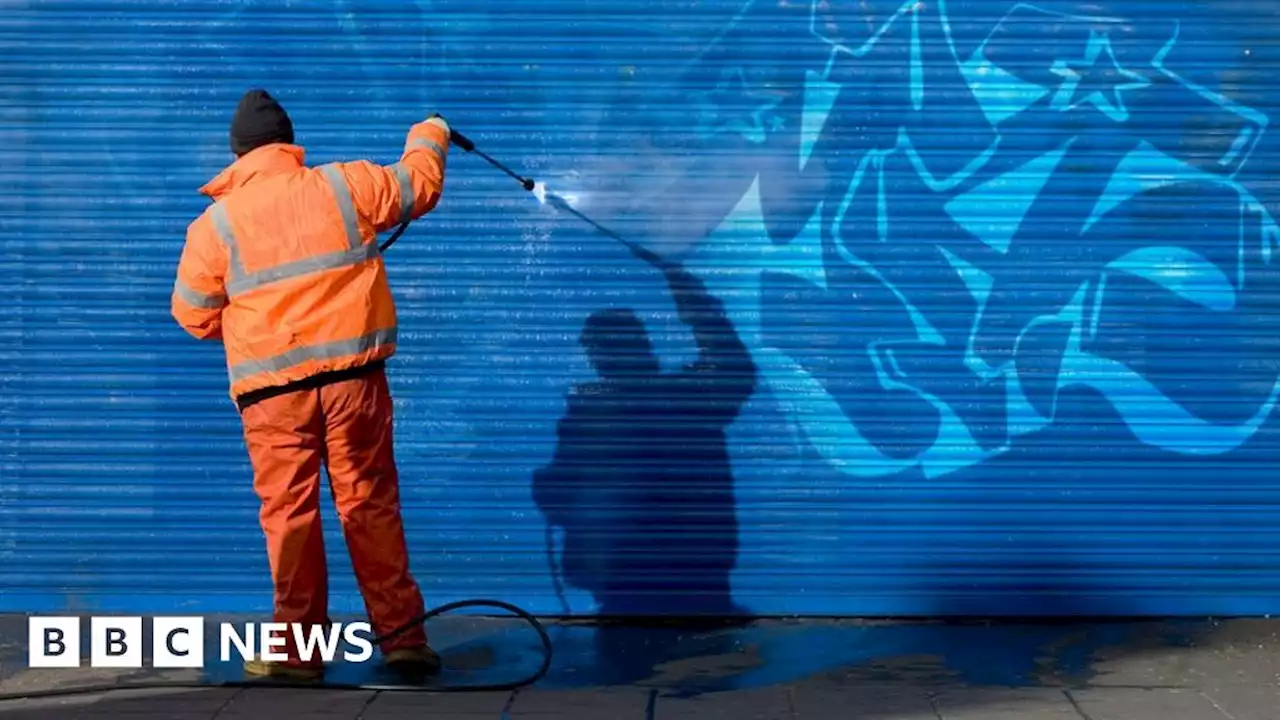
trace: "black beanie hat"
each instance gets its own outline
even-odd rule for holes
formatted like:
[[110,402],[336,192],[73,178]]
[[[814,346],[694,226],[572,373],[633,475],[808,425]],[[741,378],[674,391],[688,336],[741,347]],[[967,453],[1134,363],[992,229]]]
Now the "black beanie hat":
[[259,147],[274,143],[294,143],[294,135],[292,123],[284,109],[267,91],[258,89],[247,92],[240,101],[230,127],[230,142],[232,151],[239,157]]

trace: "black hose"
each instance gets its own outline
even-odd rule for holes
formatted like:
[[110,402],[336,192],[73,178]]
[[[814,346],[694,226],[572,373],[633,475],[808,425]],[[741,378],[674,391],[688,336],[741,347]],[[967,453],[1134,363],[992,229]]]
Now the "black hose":
[[441,614],[467,607],[490,607],[504,610],[523,620],[535,630],[543,646],[543,661],[533,674],[509,682],[477,685],[386,685],[287,681],[268,679],[218,682],[214,683],[153,681],[149,682],[88,685],[18,693],[0,694],[0,701],[45,698],[104,693],[121,690],[156,689],[180,689],[263,688],[350,690],[385,692],[491,692],[510,691],[529,686],[541,680],[549,671],[553,657],[552,641],[544,626],[532,615],[519,607],[501,601],[486,599],[474,599],[449,603],[430,610],[413,621],[382,636],[372,639],[377,644]]
[[406,221],[399,226],[389,239],[382,243],[379,249],[379,253],[384,252],[399,239],[402,234],[406,231],[410,224],[410,222]]
[[560,563],[556,562],[554,550],[554,531],[551,525],[547,524],[544,530],[544,545],[549,573],[552,579],[554,592],[559,602],[564,616],[568,617],[572,615],[564,590],[563,584],[561,579],[563,575]]

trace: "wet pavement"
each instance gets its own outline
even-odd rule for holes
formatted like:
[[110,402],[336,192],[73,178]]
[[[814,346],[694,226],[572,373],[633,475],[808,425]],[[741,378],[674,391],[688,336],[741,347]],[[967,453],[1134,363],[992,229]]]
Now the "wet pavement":
[[[216,630],[207,638],[204,670],[28,669],[26,617],[0,616],[0,694],[10,695],[106,684],[120,689],[61,698],[0,701],[0,718],[176,718],[184,720],[277,717],[317,717],[337,720],[411,718],[568,718],[662,720],[681,718],[765,719],[990,720],[1280,720],[1280,622],[1270,620],[1076,623],[871,623],[846,621],[762,621],[743,626],[714,628],[557,625],[549,628],[557,652],[550,673],[535,686],[513,692],[439,692],[441,686],[503,684],[534,672],[540,661],[538,637],[516,621],[445,617],[429,627],[448,668],[436,685],[416,691],[236,688],[207,686],[242,680],[238,662],[220,660]],[[376,663],[337,663],[326,676],[332,683],[381,685],[398,682]],[[192,688],[127,689],[139,683],[206,685]]]

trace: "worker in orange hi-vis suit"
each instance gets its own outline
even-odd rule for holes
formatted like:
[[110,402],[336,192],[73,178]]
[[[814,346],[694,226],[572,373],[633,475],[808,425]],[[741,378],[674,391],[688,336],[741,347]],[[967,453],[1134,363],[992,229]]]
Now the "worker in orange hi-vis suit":
[[[393,448],[392,404],[383,365],[396,348],[397,315],[375,234],[432,211],[441,195],[450,137],[448,124],[437,115],[411,128],[400,162],[385,167],[364,160],[308,168],[285,109],[265,91],[255,90],[242,97],[231,125],[231,148],[238,159],[200,190],[215,202],[189,226],[172,297],[172,315],[183,328],[199,339],[223,340],[233,397],[241,413],[274,585],[274,621],[305,624],[306,632],[327,632],[327,571],[320,520],[321,466],[326,465],[346,542],[374,633],[382,636],[424,613],[424,600],[409,567]],[[420,625],[382,643],[386,663],[413,671],[437,672],[441,663]],[[317,652],[303,660],[289,631],[284,637],[287,662],[249,661],[245,672],[294,679],[319,679],[325,670]]]

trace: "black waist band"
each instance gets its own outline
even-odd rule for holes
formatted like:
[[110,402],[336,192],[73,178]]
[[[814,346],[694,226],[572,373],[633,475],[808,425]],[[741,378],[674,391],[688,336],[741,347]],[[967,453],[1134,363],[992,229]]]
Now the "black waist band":
[[297,381],[283,385],[254,390],[239,396],[235,400],[238,409],[242,412],[251,405],[273,397],[303,390],[317,389],[326,385],[359,378],[383,370],[385,366],[385,361],[379,360],[367,364],[348,369],[322,373]]

